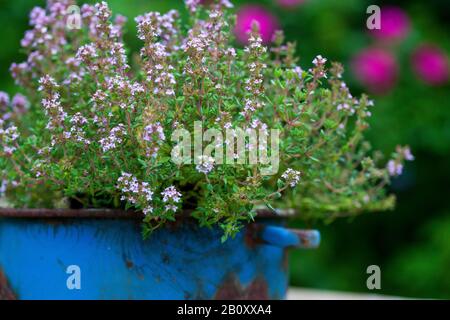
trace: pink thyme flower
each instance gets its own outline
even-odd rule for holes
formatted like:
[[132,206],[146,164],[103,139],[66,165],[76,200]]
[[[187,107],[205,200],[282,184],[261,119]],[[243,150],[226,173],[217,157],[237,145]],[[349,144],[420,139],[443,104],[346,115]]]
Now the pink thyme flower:
[[8,106],[9,106],[10,100],[9,95],[5,92],[0,91],[0,111],[5,112]]
[[394,160],[390,160],[387,165],[387,169],[390,176],[398,176],[402,174],[403,170],[403,165],[399,163],[398,163]]
[[12,102],[13,111],[19,114],[23,114],[24,113],[28,110],[29,106],[29,102],[27,98],[23,95],[19,93],[13,97]]
[[45,9],[44,9],[40,7],[34,7],[30,13],[29,18],[30,16],[30,22],[29,22],[31,26],[43,27],[44,25],[48,23],[49,18],[46,15]]
[[128,173],[123,172],[117,181],[117,188],[121,191],[122,195],[121,200],[123,201],[127,201],[132,204],[140,205],[145,215],[153,212],[153,208],[150,203],[153,199],[153,192],[147,182],[143,182],[139,181],[136,177]]
[[170,202],[179,203],[181,199],[181,193],[177,191],[177,189],[173,186],[171,186],[167,188],[160,194],[163,196],[163,202]]
[[120,144],[123,142],[123,138],[126,134],[126,130],[124,124],[120,124],[113,128],[112,128],[108,136],[99,140],[99,142],[102,148],[103,152],[106,152],[112,149],[114,149]]
[[312,62],[315,66],[324,65],[327,61],[327,59],[322,57],[323,56],[319,55],[315,57]]
[[249,38],[249,34],[248,34],[251,30],[253,22],[258,23],[261,36],[264,43],[269,43],[272,39],[275,32],[279,27],[279,24],[276,17],[263,7],[258,5],[250,5],[241,7],[237,14],[237,20],[236,25],[234,31],[238,40],[242,43],[247,43]]
[[447,55],[439,48],[431,45],[422,45],[415,50],[412,56],[412,62],[413,68],[416,74],[425,82],[430,85],[439,85],[447,82],[449,78],[449,63]]
[[147,156],[156,157],[159,150],[160,145],[162,145],[166,138],[164,132],[163,128],[159,122],[154,124],[150,124],[145,127],[143,131],[142,139],[147,142],[146,148],[146,152]]
[[160,194],[163,196],[163,202],[166,203],[165,208],[166,212],[170,211],[175,212],[179,209],[178,208],[176,204],[180,203],[182,195],[177,190],[174,186],[171,186],[167,188]]
[[214,169],[214,163],[215,162],[214,158],[213,158],[209,156],[203,155],[198,157],[198,163],[196,166],[196,170],[201,173],[207,174]]
[[289,186],[293,188],[294,187],[299,183],[301,173],[291,168],[288,168],[282,175],[281,177],[289,184]]
[[397,75],[397,63],[394,56],[390,52],[377,48],[367,48],[358,53],[353,59],[352,64],[353,73],[358,80],[371,91],[377,93],[384,93],[393,87],[396,81]]
[[370,33],[376,38],[380,40],[395,41],[399,40],[403,40],[408,34],[410,30],[410,21],[408,16],[403,9],[393,6],[386,6],[381,8],[381,29],[370,30]]
[[406,158],[404,159],[408,161],[412,161],[416,158],[414,156],[411,152],[410,148],[408,147],[407,147],[403,149],[403,157]]
[[10,156],[14,153],[16,149],[16,145],[15,141],[19,138],[19,135],[17,127],[13,126],[10,127],[6,129],[3,129],[4,121],[0,119],[0,153],[2,150],[5,155]]

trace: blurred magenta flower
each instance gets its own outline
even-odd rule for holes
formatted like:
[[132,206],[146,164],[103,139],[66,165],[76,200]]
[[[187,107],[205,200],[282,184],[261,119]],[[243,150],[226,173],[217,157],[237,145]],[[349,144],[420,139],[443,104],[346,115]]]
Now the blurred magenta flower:
[[237,13],[237,20],[235,28],[235,34],[238,40],[242,43],[247,43],[248,39],[248,33],[251,29],[253,21],[256,21],[259,25],[260,29],[261,37],[264,43],[268,43],[271,42],[274,32],[279,29],[278,26],[279,26],[277,18],[271,13],[262,6],[254,5],[248,5],[240,8]]
[[306,0],[276,0],[277,4],[281,6],[281,7],[290,8],[298,6],[306,2]]
[[413,68],[416,73],[422,80],[428,84],[433,85],[439,85],[444,83],[448,81],[449,77],[449,64],[447,55],[439,48],[431,45],[422,45],[415,50],[412,56],[412,64]]
[[359,81],[371,92],[380,94],[386,92],[394,86],[397,76],[397,63],[395,57],[388,51],[378,48],[367,48],[358,53],[353,59],[352,64],[353,72],[358,81]]
[[398,7],[392,6],[385,6],[381,8],[381,29],[378,30],[376,29],[370,31],[372,35],[380,40],[389,40],[387,41],[396,40],[403,40],[408,34],[410,30],[410,21],[408,16],[404,10]]

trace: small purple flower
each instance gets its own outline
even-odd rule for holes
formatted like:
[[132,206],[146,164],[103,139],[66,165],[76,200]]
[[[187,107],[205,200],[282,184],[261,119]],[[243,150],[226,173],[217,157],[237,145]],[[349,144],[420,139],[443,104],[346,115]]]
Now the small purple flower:
[[324,65],[326,63],[327,59],[322,57],[323,56],[319,55],[315,57],[312,62],[316,67],[322,65]]
[[412,58],[412,62],[413,68],[416,74],[425,82],[430,85],[440,85],[445,83],[449,80],[449,76],[450,70],[448,58],[446,54],[439,48],[435,46],[429,45],[422,45],[413,52]]
[[390,41],[403,40],[408,34],[410,30],[410,22],[408,16],[403,9],[393,6],[386,6],[381,8],[381,29],[370,30],[370,33],[376,38],[380,40],[385,40]]
[[108,136],[99,140],[99,142],[102,148],[103,152],[107,152],[112,149],[114,149],[120,144],[123,142],[123,138],[126,134],[125,126],[122,124],[120,124],[113,128],[112,128]]
[[29,102],[25,96],[19,93],[15,95],[12,100],[12,106],[15,112],[21,114],[25,113],[29,107]]
[[21,41],[21,46],[25,48],[30,47],[33,43],[35,36],[35,32],[32,30],[28,30],[27,32],[26,30],[24,37]]
[[294,187],[299,183],[301,174],[300,172],[295,170],[291,168],[288,168],[282,175],[281,177],[284,179],[289,186],[293,188]]
[[175,212],[178,210],[178,206],[176,204],[180,203],[182,195],[177,190],[174,186],[171,186],[167,188],[160,194],[163,196],[163,202],[166,203],[165,208],[165,212],[169,212],[170,211]]
[[258,5],[248,5],[240,8],[237,14],[237,20],[234,32],[235,32],[237,39],[242,43],[247,43],[249,38],[248,34],[251,30],[253,22],[258,23],[261,36],[264,43],[269,43],[272,39],[275,32],[279,27],[278,21],[276,17],[263,7]]
[[394,160],[390,160],[387,165],[388,172],[390,176],[398,176],[402,174],[403,170],[403,165],[399,163],[398,163]]
[[213,157],[203,155],[198,157],[198,163],[196,166],[196,170],[201,173],[207,174],[213,170],[214,166],[214,163],[215,161]]
[[15,142],[19,137],[19,135],[17,127],[13,126],[10,127],[6,129],[3,129],[3,120],[0,119],[0,150],[2,149],[5,154],[9,156],[13,154],[13,153],[16,149],[16,145]]
[[202,3],[202,0],[185,0],[185,4],[189,11],[189,12],[194,13],[197,11],[197,7]]
[[153,207],[149,204],[153,199],[153,192],[147,182],[143,182],[139,181],[136,177],[128,173],[124,172],[117,180],[117,188],[121,191],[122,195],[121,200],[123,201],[127,201],[132,204],[136,204],[140,205],[145,215],[153,212]]
[[0,110],[4,112],[9,105],[10,101],[9,95],[5,92],[0,91]]
[[406,147],[406,149],[405,147],[403,151],[403,155],[405,159],[405,160],[409,161],[413,161],[415,158],[411,152],[410,148]]
[[181,193],[177,191],[177,189],[173,186],[171,186],[167,188],[160,194],[163,196],[163,202],[168,202],[179,203],[181,199]]
[[48,21],[48,19],[46,16],[46,14],[45,9],[44,9],[40,7],[34,7],[30,13],[30,25],[32,26],[41,27],[45,25]]
[[150,124],[145,127],[143,131],[142,139],[148,143],[146,147],[147,152],[146,150],[147,156],[149,156],[156,157],[159,150],[159,146],[162,145],[166,138],[164,132],[163,128],[159,122],[158,122],[154,124]]
[[397,63],[394,56],[388,51],[378,48],[367,48],[358,53],[353,59],[352,64],[352,68],[356,78],[366,87],[371,91],[377,93],[384,93],[393,87],[397,78]]
[[77,52],[76,57],[79,61],[87,63],[98,56],[94,44],[88,44],[79,48]]

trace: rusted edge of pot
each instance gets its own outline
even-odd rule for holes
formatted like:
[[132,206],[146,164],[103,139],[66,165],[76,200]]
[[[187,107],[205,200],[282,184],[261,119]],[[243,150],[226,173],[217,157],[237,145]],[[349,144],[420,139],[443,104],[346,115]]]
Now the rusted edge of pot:
[[[0,208],[0,218],[45,218],[78,218],[113,219],[142,219],[144,216],[142,212],[136,211],[129,211],[117,209],[37,209],[24,209]],[[257,218],[285,218],[295,214],[295,210],[278,210],[274,211],[267,209],[257,209]],[[183,218],[189,218],[192,214],[192,210],[185,210],[178,214],[178,217]]]
[[0,269],[0,300],[16,300],[17,298],[16,296],[10,287],[7,279],[1,268]]

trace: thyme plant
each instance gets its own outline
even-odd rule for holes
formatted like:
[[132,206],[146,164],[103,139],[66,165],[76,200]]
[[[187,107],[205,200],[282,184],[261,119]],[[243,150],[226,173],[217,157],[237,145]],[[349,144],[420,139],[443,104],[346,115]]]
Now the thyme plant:
[[[126,19],[118,14],[114,18],[106,2],[81,6],[81,29],[68,28],[70,0],[49,0],[46,9],[35,7],[30,14],[31,30],[27,31],[21,43],[28,56],[27,61],[11,65],[11,73],[22,93],[10,100],[8,94],[0,92],[0,164],[2,184],[1,191],[15,207],[55,207],[116,208],[133,209],[144,213],[143,227],[145,237],[168,221],[175,221],[182,210],[190,209],[201,226],[219,225],[224,231],[223,240],[236,234],[243,225],[254,218],[259,207],[296,209],[300,218],[332,220],[336,217],[389,209],[394,206],[394,196],[388,194],[385,188],[393,176],[401,174],[404,160],[414,159],[407,147],[399,147],[387,161],[364,139],[373,103],[367,96],[353,97],[342,79],[343,67],[338,63],[329,63],[319,54],[305,70],[300,67],[292,42],[285,44],[282,32],[278,32],[269,46],[263,45],[256,23],[250,33],[247,46],[240,48],[234,45],[233,32],[234,18],[228,9],[232,4],[224,0],[201,6],[200,1],[186,0],[190,18],[183,20],[175,10],[164,14],[151,12],[136,18],[137,35],[143,44],[139,53],[128,53],[122,37]],[[171,158],[176,142],[171,138],[175,130],[182,128],[193,133],[195,121],[201,121],[203,128],[215,128],[219,130],[258,129],[260,134],[267,135],[269,130],[279,129],[279,167],[273,175],[262,174],[261,169],[268,164],[232,163],[216,163],[213,157],[203,155],[194,164],[178,163]],[[247,146],[262,152],[261,148],[247,141]]]

